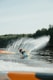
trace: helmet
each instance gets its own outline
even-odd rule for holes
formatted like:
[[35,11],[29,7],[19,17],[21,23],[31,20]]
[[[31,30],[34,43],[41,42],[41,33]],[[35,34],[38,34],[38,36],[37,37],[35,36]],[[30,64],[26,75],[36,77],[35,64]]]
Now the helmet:
[[19,49],[20,53],[22,50],[23,49]]

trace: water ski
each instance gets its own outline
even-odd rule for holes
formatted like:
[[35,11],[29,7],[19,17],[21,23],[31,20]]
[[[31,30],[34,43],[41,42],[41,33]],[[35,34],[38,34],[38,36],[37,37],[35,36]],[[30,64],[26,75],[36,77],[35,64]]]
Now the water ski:
[[25,59],[30,57],[26,54],[22,55],[21,54],[21,59]]

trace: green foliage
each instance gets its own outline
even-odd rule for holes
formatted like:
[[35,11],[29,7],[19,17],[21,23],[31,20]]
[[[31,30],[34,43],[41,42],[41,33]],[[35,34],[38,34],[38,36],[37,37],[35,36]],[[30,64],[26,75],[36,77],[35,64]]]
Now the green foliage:
[[36,38],[41,36],[48,35],[48,33],[47,29],[44,28],[40,30],[35,31],[37,32],[33,34],[33,37]]
[[49,45],[50,43],[50,48],[53,48],[53,25],[49,25],[48,34],[49,36],[50,34],[50,40]]
[[52,47],[53,49],[53,25],[49,25],[49,28],[48,29],[42,28],[41,30],[37,30],[35,33],[31,34],[12,34],[4,35],[0,35],[0,47],[5,47],[13,41],[20,38],[25,37],[35,38],[46,35],[50,35],[49,47]]

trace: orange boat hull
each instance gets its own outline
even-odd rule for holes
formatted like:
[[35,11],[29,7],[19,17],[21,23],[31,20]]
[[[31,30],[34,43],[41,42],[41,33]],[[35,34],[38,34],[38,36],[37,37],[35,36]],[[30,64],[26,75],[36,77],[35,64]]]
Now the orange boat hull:
[[8,77],[12,80],[41,80],[37,78],[34,73],[24,72],[13,72],[15,73],[12,72],[10,73],[8,73]]

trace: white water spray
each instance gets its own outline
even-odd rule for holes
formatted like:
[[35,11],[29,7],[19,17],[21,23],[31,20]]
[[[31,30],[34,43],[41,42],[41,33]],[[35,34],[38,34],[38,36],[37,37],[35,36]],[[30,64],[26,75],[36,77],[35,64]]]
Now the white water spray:
[[22,49],[29,52],[29,54],[32,50],[36,49],[34,50],[38,50],[44,48],[48,43],[50,39],[50,36],[44,36],[36,39],[30,38],[23,38],[14,42],[12,45],[8,45],[7,49],[8,51],[12,51],[18,53],[20,48],[21,49]]

